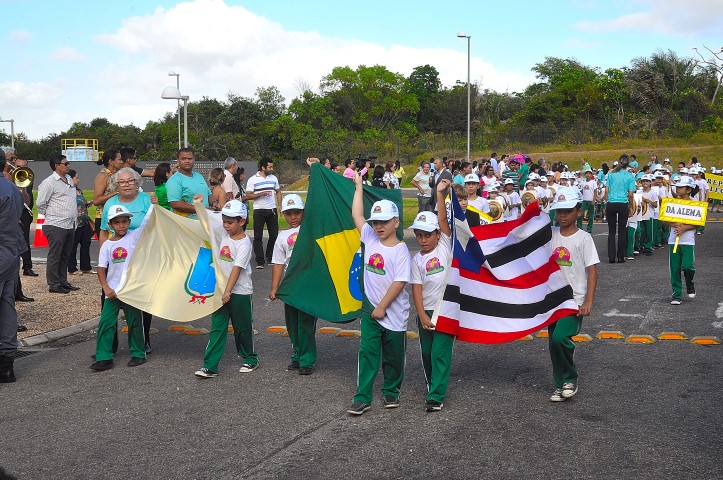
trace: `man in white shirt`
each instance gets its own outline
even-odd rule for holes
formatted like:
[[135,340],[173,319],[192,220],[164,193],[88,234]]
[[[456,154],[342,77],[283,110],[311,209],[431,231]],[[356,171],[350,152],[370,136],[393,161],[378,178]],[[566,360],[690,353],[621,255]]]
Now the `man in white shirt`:
[[72,249],[77,219],[76,189],[68,173],[69,169],[69,163],[65,155],[57,154],[49,162],[53,174],[46,178],[40,185],[38,189],[37,207],[38,215],[45,215],[45,222],[43,226],[43,232],[48,239],[49,247],[47,258],[46,277],[50,292],[67,294],[72,290],[80,290],[67,281],[68,267],[68,260]]
[[[246,187],[248,199],[254,200],[253,207],[254,241],[253,239],[254,253],[258,269],[263,269],[266,263],[271,264],[274,244],[278,235],[278,211],[277,207],[281,202],[281,192],[278,180],[273,174],[273,161],[269,158],[264,156],[259,163],[259,171],[248,180]],[[264,225],[267,226],[269,237],[265,254],[263,246],[263,235]]]
[[240,190],[234,179],[234,176],[238,169],[238,162],[232,157],[227,157],[224,163],[224,180],[222,184],[222,187],[227,196],[227,200],[231,200],[236,198],[240,195]]

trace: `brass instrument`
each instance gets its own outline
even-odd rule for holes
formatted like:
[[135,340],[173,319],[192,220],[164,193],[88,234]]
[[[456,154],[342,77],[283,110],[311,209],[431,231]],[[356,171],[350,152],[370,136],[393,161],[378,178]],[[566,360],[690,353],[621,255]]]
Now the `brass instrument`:
[[630,218],[634,217],[637,213],[638,206],[635,197],[633,199],[629,201],[629,212],[628,217]]
[[26,167],[17,167],[13,165],[8,163],[7,165],[9,173],[11,173],[13,181],[17,187],[22,188],[29,186],[33,182],[34,178],[34,172],[30,168]]
[[556,189],[554,187],[550,186],[548,188],[551,192],[553,198],[553,200],[556,195]]

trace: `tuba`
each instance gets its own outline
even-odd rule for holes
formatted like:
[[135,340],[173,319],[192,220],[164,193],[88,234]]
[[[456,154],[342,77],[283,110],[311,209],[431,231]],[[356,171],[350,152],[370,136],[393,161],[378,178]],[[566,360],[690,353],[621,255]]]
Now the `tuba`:
[[634,217],[637,213],[638,206],[638,202],[634,196],[633,198],[629,203],[629,210],[628,217],[630,218]]

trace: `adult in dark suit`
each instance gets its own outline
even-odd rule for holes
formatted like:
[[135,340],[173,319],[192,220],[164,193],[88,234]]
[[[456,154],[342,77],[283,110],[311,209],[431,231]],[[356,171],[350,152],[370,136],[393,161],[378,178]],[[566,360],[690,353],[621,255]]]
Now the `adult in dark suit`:
[[24,250],[25,245],[20,226],[20,217],[23,206],[23,200],[20,191],[9,179],[9,175],[5,171],[7,162],[4,156],[0,156],[0,169],[3,173],[0,177],[0,383],[7,383],[16,381],[13,369],[14,357],[17,347],[17,331],[18,327],[17,314],[15,307],[15,292],[20,260],[20,253]]

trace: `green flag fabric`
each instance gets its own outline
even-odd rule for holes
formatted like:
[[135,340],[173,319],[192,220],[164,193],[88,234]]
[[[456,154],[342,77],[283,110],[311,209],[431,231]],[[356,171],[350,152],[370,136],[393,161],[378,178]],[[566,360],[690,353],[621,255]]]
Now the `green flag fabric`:
[[[303,218],[286,273],[276,295],[286,303],[316,317],[333,322],[348,322],[360,316],[364,298],[361,284],[362,262],[360,235],[352,218],[351,209],[355,188],[354,182],[316,163],[311,166],[310,180]],[[397,234],[399,238],[403,238],[402,198],[400,190],[392,190],[364,186],[364,211],[367,219],[373,202],[387,198],[397,204],[400,214],[400,224]]]

